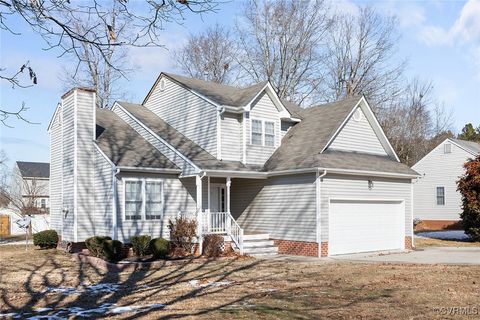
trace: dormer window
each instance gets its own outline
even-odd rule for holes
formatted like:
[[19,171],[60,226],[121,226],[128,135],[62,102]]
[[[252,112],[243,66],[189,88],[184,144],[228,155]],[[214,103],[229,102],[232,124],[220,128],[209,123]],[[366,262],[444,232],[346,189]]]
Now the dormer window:
[[271,146],[271,147],[275,146],[275,122],[273,121],[260,120],[256,119],[252,119],[251,124],[251,145],[267,146]]

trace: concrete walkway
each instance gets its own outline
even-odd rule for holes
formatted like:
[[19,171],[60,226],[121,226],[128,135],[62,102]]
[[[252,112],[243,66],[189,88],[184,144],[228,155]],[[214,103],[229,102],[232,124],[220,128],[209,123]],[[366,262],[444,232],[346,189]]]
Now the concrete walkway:
[[480,265],[480,247],[430,247],[411,251],[403,251],[376,253],[369,253],[335,256],[331,258],[335,260],[365,262],[394,263],[434,264],[465,265]]

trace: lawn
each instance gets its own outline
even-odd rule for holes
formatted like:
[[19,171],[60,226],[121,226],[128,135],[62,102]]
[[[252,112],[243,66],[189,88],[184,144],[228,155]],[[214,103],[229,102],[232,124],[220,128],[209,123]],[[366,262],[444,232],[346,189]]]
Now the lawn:
[[[22,318],[29,317],[28,313],[39,315],[56,314],[66,318],[74,314],[91,318],[105,317],[123,319],[201,318],[210,319],[240,318],[247,319],[306,319],[310,318],[357,319],[420,319],[445,318],[445,314],[433,310],[438,307],[480,307],[480,267],[474,266],[404,265],[356,263],[325,260],[288,261],[243,259],[212,261],[165,267],[161,269],[140,271],[133,273],[105,274],[87,265],[82,266],[75,263],[69,254],[53,250],[33,250],[25,252],[23,247],[3,246],[0,250],[0,313],[21,313]],[[114,285],[113,291],[96,291],[88,286],[101,283]],[[65,291],[69,288],[77,288],[78,292],[59,292],[58,288]],[[139,309],[134,312],[121,307],[129,305]],[[105,315],[105,310],[111,314]]]
[[447,240],[428,238],[422,238],[416,237],[415,240],[415,245],[417,248],[434,247],[480,247],[480,242],[463,241],[453,240]]

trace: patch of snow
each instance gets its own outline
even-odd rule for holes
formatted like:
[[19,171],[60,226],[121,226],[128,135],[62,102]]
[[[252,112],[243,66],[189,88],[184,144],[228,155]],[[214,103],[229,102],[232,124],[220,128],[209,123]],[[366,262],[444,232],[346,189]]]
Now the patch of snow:
[[101,284],[90,285],[84,286],[86,285],[81,285],[77,287],[49,287],[43,292],[45,293],[49,292],[60,293],[67,295],[74,294],[80,294],[86,292],[90,294],[111,293],[117,291],[120,286],[118,284],[110,283],[99,283]]
[[444,240],[466,240],[469,238],[465,233],[463,230],[449,230],[447,231],[440,231],[424,232],[420,232],[416,234],[416,237],[423,238],[428,238]]
[[[103,315],[112,314],[120,314],[130,312],[138,313],[139,312],[145,312],[163,308],[166,306],[162,304],[139,305],[123,306],[118,306],[115,304],[109,303],[105,303],[95,308],[87,309],[80,307],[61,308],[50,314],[30,316],[32,317],[25,317],[29,314],[16,313],[0,314],[0,318],[10,318],[17,319],[38,320],[44,319],[53,320],[66,320],[72,318],[82,317],[87,318],[92,318]],[[51,308],[46,307],[44,308],[38,308],[33,311],[38,313],[42,313],[55,310]]]
[[202,282],[199,280],[190,280],[189,283],[192,287],[197,287],[195,288],[202,287],[202,288],[209,287],[229,286],[232,282],[228,281],[208,282]]

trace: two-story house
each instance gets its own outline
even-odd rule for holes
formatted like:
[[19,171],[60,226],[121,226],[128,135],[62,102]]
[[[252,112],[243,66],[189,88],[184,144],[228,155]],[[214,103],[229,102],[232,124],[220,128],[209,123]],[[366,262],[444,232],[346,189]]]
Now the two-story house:
[[189,215],[199,222],[199,234],[221,233],[231,240],[234,247],[247,254],[282,253],[315,256],[323,256],[359,252],[410,248],[412,244],[412,179],[417,178],[417,173],[400,162],[364,97],[355,97],[329,104],[303,109],[278,97],[270,83],[264,82],[245,88],[237,88],[162,72],[141,104],[116,102],[110,110],[96,108],[96,93],[87,89],[74,89],[63,95],[49,126],[51,141],[51,223],[65,241],[79,243],[94,235],[108,235],[125,242],[133,235],[146,234],[168,238],[168,220],[180,214]]

